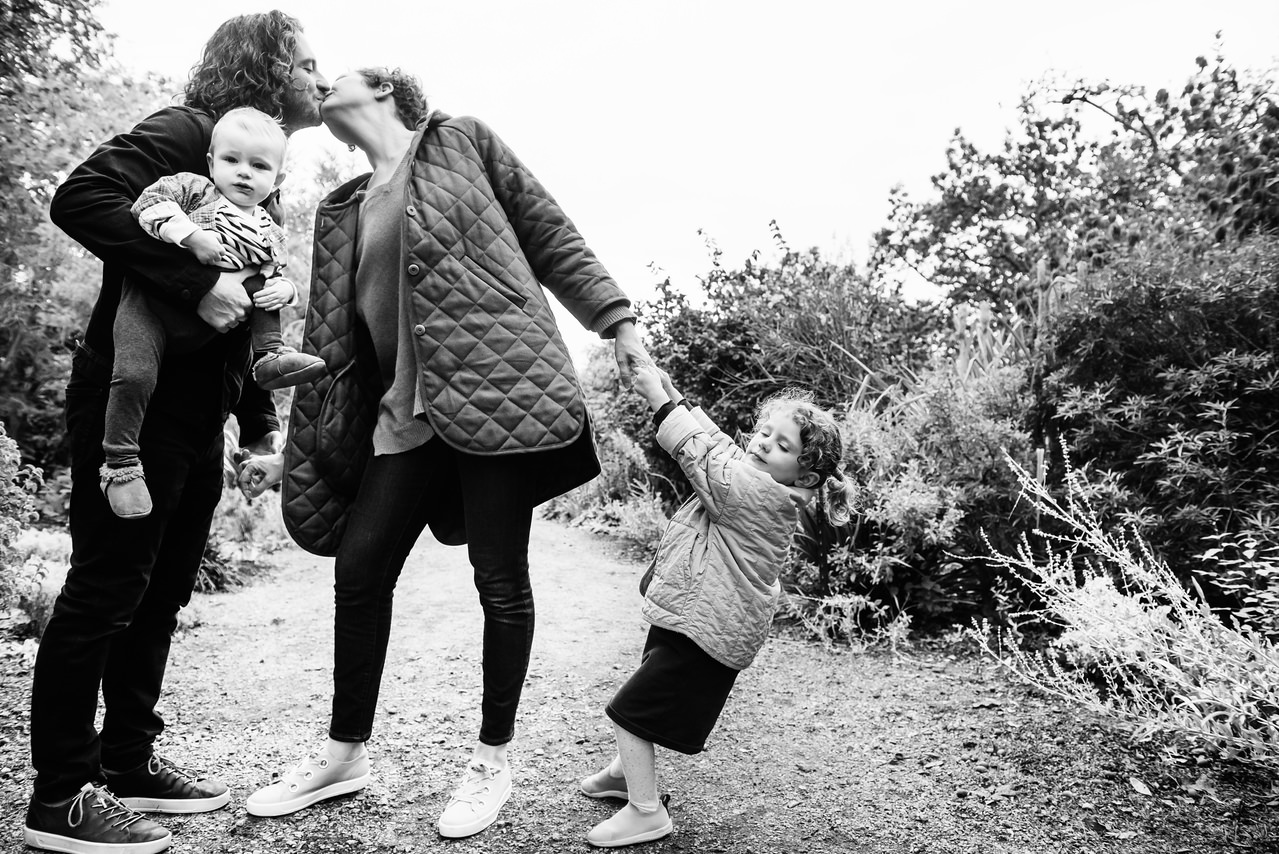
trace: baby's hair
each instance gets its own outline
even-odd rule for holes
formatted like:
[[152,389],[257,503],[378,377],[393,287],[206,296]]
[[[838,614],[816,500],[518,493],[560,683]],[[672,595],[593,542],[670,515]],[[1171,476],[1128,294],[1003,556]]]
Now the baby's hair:
[[844,473],[843,440],[837,421],[833,415],[815,404],[812,392],[798,387],[788,387],[764,400],[759,407],[756,419],[757,425],[773,413],[785,412],[800,429],[802,448],[797,460],[800,466],[818,475],[817,496],[819,507],[832,525],[843,525],[849,520],[852,486]]
[[396,105],[397,115],[406,128],[414,130],[428,113],[428,103],[421,86],[416,77],[398,68],[390,69],[383,67],[370,67],[357,70],[371,88],[375,89],[384,83],[389,84],[392,88],[391,96]]
[[212,154],[217,145],[220,134],[228,127],[235,127],[255,136],[268,139],[278,146],[282,166],[287,144],[287,137],[282,127],[278,121],[265,113],[252,107],[239,107],[226,112],[213,127],[209,150]]

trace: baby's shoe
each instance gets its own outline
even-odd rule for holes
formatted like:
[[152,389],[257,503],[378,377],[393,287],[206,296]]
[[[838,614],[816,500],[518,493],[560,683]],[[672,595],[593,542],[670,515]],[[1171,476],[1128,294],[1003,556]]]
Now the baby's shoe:
[[624,776],[616,777],[611,774],[611,765],[606,767],[580,781],[580,791],[587,796],[598,799],[611,798],[628,799],[628,789],[626,780]]
[[662,795],[659,803],[651,813],[640,809],[630,802],[612,817],[596,825],[587,835],[587,842],[592,846],[609,848],[626,846],[658,840],[672,833],[673,825],[668,812],[669,795]]
[[275,350],[269,351],[257,358],[252,367],[253,377],[258,386],[265,390],[273,390],[292,387],[319,379],[326,371],[324,360],[316,356],[301,353],[290,347],[281,347]]
[[115,515],[127,519],[145,518],[152,512],[152,501],[146,483],[143,467],[139,464],[120,467],[111,467],[104,464],[100,469],[100,487]]

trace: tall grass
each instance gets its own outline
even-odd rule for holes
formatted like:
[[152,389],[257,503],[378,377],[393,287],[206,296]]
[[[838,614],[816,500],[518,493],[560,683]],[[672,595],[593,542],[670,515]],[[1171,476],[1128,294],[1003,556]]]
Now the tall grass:
[[1020,576],[1044,604],[1019,615],[1018,628],[1049,627],[1060,634],[1039,653],[1008,646],[988,624],[974,630],[1004,666],[1037,689],[1117,720],[1140,739],[1159,736],[1186,743],[1206,755],[1279,771],[1279,651],[1270,640],[1247,626],[1226,623],[1209,607],[1197,585],[1184,586],[1142,540],[1129,534],[1107,532],[1088,498],[1090,486],[1078,470],[1066,471],[1064,493],[1058,498],[1039,480],[1010,460],[1025,498],[1042,514],[1045,524],[1011,554],[994,553],[992,562]]

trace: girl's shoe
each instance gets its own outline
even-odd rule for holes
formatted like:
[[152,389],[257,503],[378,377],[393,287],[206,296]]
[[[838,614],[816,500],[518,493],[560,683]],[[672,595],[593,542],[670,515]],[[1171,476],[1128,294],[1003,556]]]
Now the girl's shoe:
[[580,790],[586,796],[599,799],[608,798],[628,799],[628,789],[625,777],[614,777],[610,772],[610,767],[606,766],[605,768],[585,778],[580,781]]
[[113,513],[119,517],[127,519],[145,518],[152,512],[152,501],[146,483],[143,467],[139,464],[120,467],[110,467],[104,464],[100,469],[100,488],[107,499]]
[[276,782],[253,793],[245,803],[249,815],[273,817],[291,814],[323,800],[358,791],[366,786],[370,777],[367,751],[348,761],[338,761],[323,751],[317,756],[308,758],[286,773]]
[[591,846],[613,848],[658,840],[672,833],[673,825],[668,812],[669,795],[662,795],[656,811],[649,813],[642,812],[629,803],[611,818],[596,825],[587,835],[587,841]]

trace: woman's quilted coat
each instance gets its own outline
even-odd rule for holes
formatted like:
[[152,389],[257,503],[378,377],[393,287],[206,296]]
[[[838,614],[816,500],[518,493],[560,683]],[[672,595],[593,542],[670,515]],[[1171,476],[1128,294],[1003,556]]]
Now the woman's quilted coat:
[[[598,332],[632,315],[628,301],[553,198],[502,141],[484,123],[470,117],[454,118],[435,112],[420,129],[402,219],[400,287],[411,291],[410,308],[426,415],[438,436],[456,449],[473,454],[510,454],[552,450],[589,442],[586,413],[575,372],[543,287],[548,288],[581,324]],[[333,191],[317,211],[311,295],[302,350],[324,358],[329,375],[297,389],[290,418],[282,498],[286,525],[299,545],[317,554],[335,554],[369,452],[382,386],[368,334],[356,321],[354,252],[359,199],[367,174]],[[586,481],[599,471],[591,450],[589,465],[549,478],[542,499]],[[437,536],[455,543],[461,538],[432,525]]]

